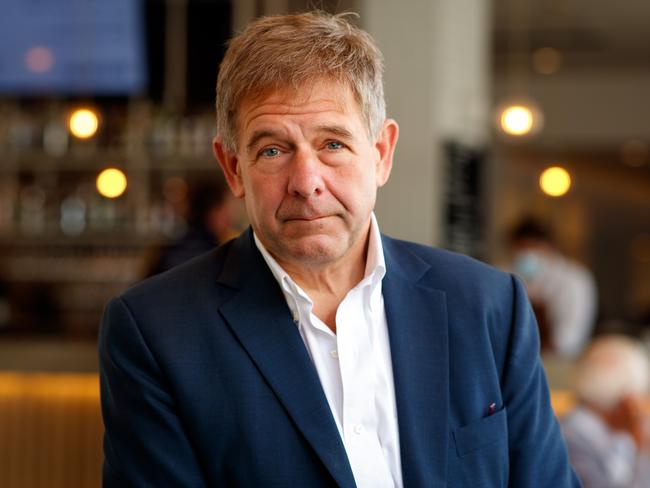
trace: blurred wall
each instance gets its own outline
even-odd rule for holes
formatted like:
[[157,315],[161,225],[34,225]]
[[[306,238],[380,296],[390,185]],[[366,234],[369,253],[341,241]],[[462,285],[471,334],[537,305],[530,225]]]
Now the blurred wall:
[[[598,147],[620,146],[625,140],[637,138],[646,139],[650,133],[650,62],[647,70],[615,70],[609,69],[560,72],[552,76],[534,77],[530,84],[530,92],[543,109],[545,121],[543,130],[536,139],[538,144],[571,145]],[[497,73],[494,84],[496,101],[506,97],[507,78],[504,73]]]
[[389,0],[368,0],[359,2],[362,26],[375,37],[386,58],[385,88],[389,115],[400,123],[400,136],[391,180],[380,193],[377,209],[383,231],[402,238],[424,243],[440,245],[444,243],[445,165],[443,143],[452,140],[474,147],[486,144],[489,128],[489,3],[481,0],[441,0],[434,2],[396,2]]

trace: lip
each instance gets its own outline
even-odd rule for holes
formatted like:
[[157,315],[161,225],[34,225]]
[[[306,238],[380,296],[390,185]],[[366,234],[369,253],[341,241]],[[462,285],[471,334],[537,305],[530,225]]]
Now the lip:
[[285,218],[285,222],[297,221],[298,222],[310,222],[322,219],[329,217],[330,216],[324,215],[326,216],[303,217],[291,217]]

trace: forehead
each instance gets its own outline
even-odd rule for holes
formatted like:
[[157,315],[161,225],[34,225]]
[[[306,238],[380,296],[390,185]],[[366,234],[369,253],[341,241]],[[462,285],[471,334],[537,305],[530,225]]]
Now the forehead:
[[308,86],[292,87],[283,87],[279,89],[266,90],[253,96],[245,96],[239,105],[237,112],[237,128],[239,132],[248,130],[251,124],[265,119],[265,116],[293,116],[326,114],[342,117],[348,117],[363,124],[363,119],[359,105],[350,88],[346,84],[328,81],[321,81]]

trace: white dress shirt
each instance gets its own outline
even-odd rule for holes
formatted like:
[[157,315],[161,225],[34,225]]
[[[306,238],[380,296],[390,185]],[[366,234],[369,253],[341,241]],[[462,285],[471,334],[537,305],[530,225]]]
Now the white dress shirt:
[[402,487],[402,479],[398,427],[390,347],[382,291],[382,282],[386,269],[378,225],[374,213],[371,217],[371,226],[364,278],[344,298],[336,312],[336,334],[313,313],[313,302],[268,252],[255,235],[255,242],[280,286],[310,356],[314,364],[345,448],[357,486],[363,488]]

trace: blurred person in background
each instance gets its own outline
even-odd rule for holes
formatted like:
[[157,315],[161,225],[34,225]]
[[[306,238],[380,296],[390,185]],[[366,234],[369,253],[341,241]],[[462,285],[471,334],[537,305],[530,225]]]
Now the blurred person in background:
[[573,358],[580,354],[588,342],[594,327],[597,308],[597,291],[594,277],[591,271],[581,264],[561,254],[554,244],[549,231],[539,222],[531,218],[525,218],[514,230],[511,240],[514,251],[514,259],[512,265],[514,272],[524,280],[529,298],[533,306],[539,326],[542,351],[554,353],[569,358]]
[[579,405],[562,419],[562,428],[568,447],[571,462],[586,488],[637,488],[650,486],[650,451],[649,420],[643,409],[644,396],[649,392],[650,368],[647,352],[641,343],[623,336],[609,335],[596,339],[581,358],[575,371],[574,386]]
[[153,251],[145,275],[150,276],[166,271],[190,259],[205,253],[235,237],[239,234],[234,228],[236,219],[236,200],[228,190],[224,181],[220,179],[197,182],[191,185],[189,192],[189,205],[187,218],[187,228],[181,237]]

